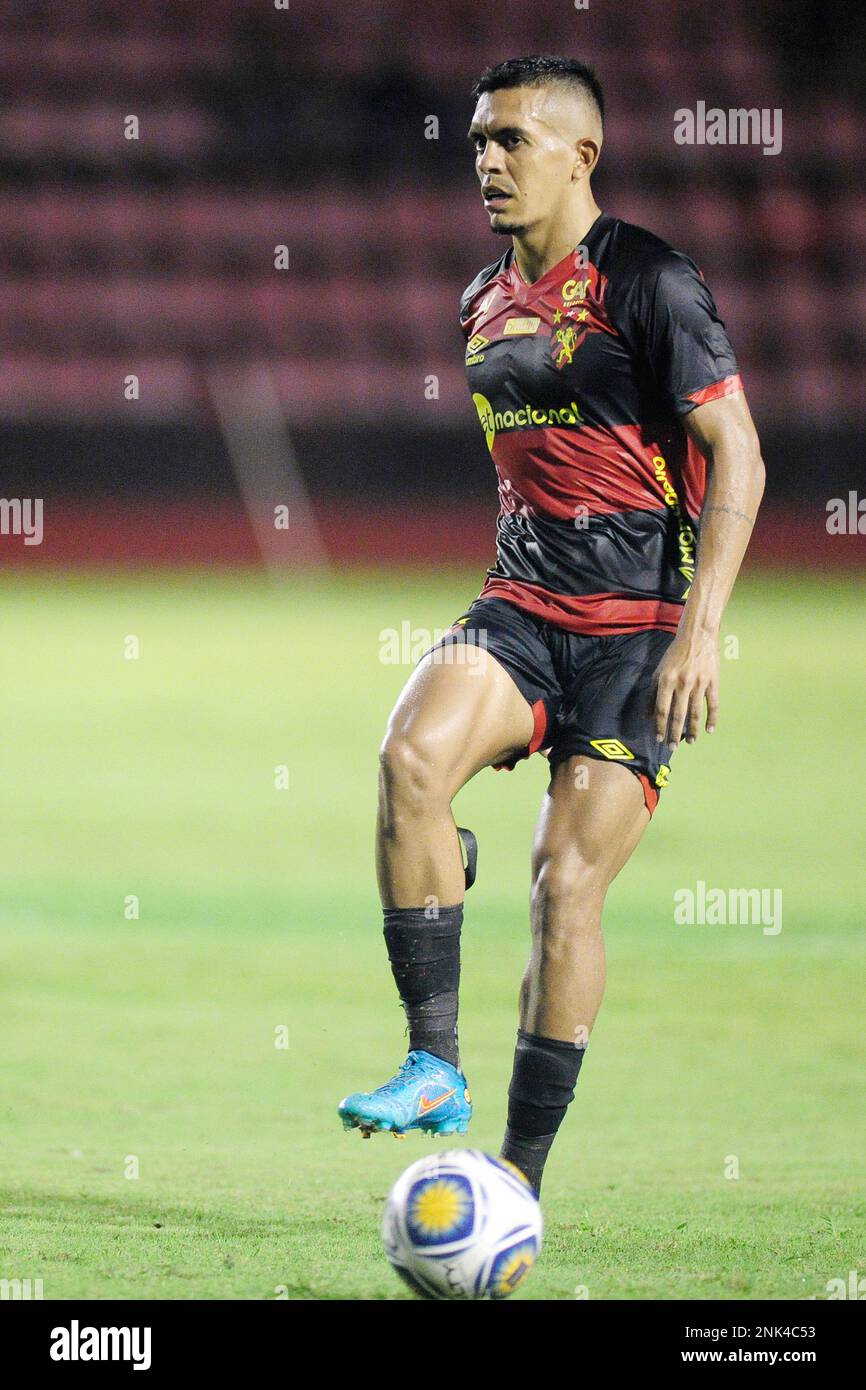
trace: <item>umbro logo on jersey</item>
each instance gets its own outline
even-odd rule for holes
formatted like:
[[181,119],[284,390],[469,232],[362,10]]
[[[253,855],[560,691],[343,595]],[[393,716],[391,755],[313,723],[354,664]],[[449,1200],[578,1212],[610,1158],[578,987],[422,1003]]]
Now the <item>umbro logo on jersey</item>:
[[488,345],[490,340],[482,334],[478,333],[467,341],[467,354],[476,353]]

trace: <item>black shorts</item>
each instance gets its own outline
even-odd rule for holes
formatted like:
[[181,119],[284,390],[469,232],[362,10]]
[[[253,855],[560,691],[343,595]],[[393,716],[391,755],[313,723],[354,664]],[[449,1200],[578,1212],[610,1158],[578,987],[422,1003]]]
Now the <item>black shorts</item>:
[[532,708],[535,723],[533,736],[527,748],[501,767],[512,769],[517,762],[539,750],[547,755],[552,767],[576,754],[620,763],[640,778],[651,815],[669,776],[673,745],[656,742],[654,711],[654,673],[673,639],[673,633],[658,629],[604,636],[569,632],[539,619],[503,599],[477,599],[436,646],[467,641],[483,647],[506,669]]

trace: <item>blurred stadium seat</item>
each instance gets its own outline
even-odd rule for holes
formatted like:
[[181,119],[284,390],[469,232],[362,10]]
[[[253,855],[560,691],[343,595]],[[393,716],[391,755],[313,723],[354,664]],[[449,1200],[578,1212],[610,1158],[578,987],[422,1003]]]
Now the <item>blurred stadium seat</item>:
[[[347,410],[360,430],[373,421],[392,487],[406,421],[467,440],[476,424],[461,381],[456,309],[460,289],[505,247],[487,232],[465,139],[471,82],[486,63],[522,50],[575,52],[595,63],[606,88],[610,115],[598,197],[607,209],[650,227],[693,255],[707,275],[740,354],[743,375],[771,457],[785,458],[784,472],[771,468],[770,495],[783,502],[824,475],[827,488],[850,467],[855,445],[839,428],[861,429],[864,417],[866,200],[862,183],[866,112],[834,76],[842,45],[825,47],[820,73],[807,86],[773,25],[814,23],[809,5],[719,0],[708,32],[704,4],[591,6],[500,0],[492,14],[459,1],[293,0],[289,13],[268,13],[251,0],[172,0],[38,2],[18,10],[3,6],[0,66],[5,98],[0,117],[0,251],[8,280],[0,309],[0,433],[15,423],[13,464],[61,490],[77,486],[62,464],[62,428],[87,422],[119,489],[142,487],[127,437],[140,428],[175,426],[180,487],[192,428],[221,449],[205,383],[213,367],[270,365],[290,423],[312,432],[299,457],[311,491],[319,487],[318,449],[335,447],[348,459]],[[674,110],[699,100],[719,106],[783,107],[784,154],[767,157],[751,146],[677,146],[672,137]],[[460,452],[476,484],[487,465],[481,441]],[[144,383],[133,419],[120,385],[129,372]],[[354,467],[377,476],[363,440]],[[274,247],[289,247],[289,270],[274,270]],[[439,139],[423,139],[424,118],[439,116]],[[423,384],[433,374],[440,380],[436,402],[426,400]],[[123,121],[138,117],[138,139],[124,139]],[[224,459],[211,478],[215,491],[227,485]],[[821,438],[833,430],[833,463]]]

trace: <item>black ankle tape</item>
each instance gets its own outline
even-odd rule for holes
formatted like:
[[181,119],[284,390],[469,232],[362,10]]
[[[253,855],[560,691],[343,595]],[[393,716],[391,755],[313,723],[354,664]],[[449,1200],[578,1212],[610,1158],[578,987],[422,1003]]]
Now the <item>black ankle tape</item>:
[[430,941],[440,940],[460,933],[463,919],[463,903],[452,906],[433,908],[393,908],[383,909],[384,930],[386,937],[392,936],[396,942],[402,940],[413,942],[417,934],[418,949],[424,949]]
[[511,1135],[522,1140],[534,1140],[550,1136],[550,1142],[560,1126],[573,1097],[585,1050],[569,1042],[530,1034],[519,1028],[512,1077],[508,1094],[508,1128]]
[[456,991],[459,985],[460,937],[463,911],[462,904],[440,909],[437,919],[425,919],[423,909],[386,909],[384,931],[390,961],[403,1005],[418,1003],[440,993]]
[[384,909],[384,933],[393,975],[409,1023],[410,1048],[427,1051],[456,1065],[458,1057],[456,1032],[460,970],[460,935],[463,913],[462,904],[439,908],[436,917],[428,917],[424,908]]

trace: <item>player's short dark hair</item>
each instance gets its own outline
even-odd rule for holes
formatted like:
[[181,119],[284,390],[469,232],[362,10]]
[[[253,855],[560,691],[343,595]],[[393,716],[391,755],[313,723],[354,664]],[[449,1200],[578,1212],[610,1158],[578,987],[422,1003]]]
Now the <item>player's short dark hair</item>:
[[546,55],[533,55],[506,60],[487,68],[473,87],[472,94],[476,99],[485,93],[505,88],[546,86],[556,83],[566,84],[578,90],[593,102],[603,124],[604,118],[604,94],[598,78],[590,66],[577,59]]

